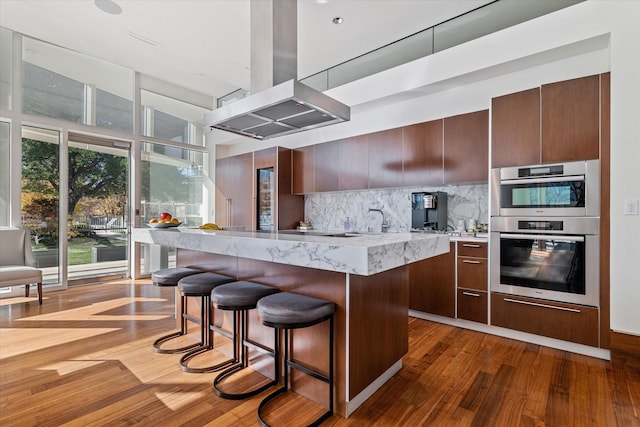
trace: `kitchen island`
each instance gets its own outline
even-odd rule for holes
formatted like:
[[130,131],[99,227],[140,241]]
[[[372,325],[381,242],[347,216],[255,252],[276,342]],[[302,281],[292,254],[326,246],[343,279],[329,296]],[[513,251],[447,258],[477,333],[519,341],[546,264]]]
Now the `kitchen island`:
[[[345,418],[351,413],[402,367],[402,358],[408,350],[408,264],[449,252],[449,236],[442,234],[400,233],[369,234],[327,233],[322,235],[291,232],[265,232],[209,231],[179,227],[170,229],[137,228],[132,231],[132,238],[136,242],[177,248],[177,266],[200,265],[211,271],[276,287],[280,289],[333,301],[336,305],[334,337],[335,341],[335,412]],[[329,369],[325,352],[317,349],[327,345],[327,324],[295,331],[292,347],[297,360],[325,372]],[[325,406],[326,386],[315,381],[294,377],[293,390]],[[251,339],[268,346],[272,345],[272,330],[261,325],[254,310],[249,315],[249,334]],[[266,375],[272,375],[270,366],[256,362],[255,369]],[[189,313],[199,313],[194,300]],[[216,320],[224,314],[216,311]]]

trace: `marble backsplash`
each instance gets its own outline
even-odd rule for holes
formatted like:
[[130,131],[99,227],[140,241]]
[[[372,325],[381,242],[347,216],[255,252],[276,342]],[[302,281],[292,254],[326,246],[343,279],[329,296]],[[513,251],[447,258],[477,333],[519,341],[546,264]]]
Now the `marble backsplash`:
[[459,220],[464,220],[466,224],[469,219],[474,219],[479,223],[488,223],[489,213],[488,184],[474,184],[472,185],[454,185],[434,187],[414,187],[387,189],[317,193],[305,195],[305,219],[311,222],[314,228],[320,230],[346,230],[345,222],[349,219],[348,231],[358,231],[363,232],[372,230],[379,231],[381,224],[381,215],[376,212],[369,212],[369,208],[382,209],[389,226],[388,232],[405,232],[411,229],[411,193],[424,191],[429,192],[442,191],[447,193],[448,212],[447,219],[448,225],[455,228]]

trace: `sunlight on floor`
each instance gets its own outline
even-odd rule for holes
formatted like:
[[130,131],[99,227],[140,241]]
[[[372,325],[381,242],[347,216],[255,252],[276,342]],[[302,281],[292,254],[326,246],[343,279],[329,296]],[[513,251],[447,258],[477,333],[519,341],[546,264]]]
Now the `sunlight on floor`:
[[[88,338],[107,333],[120,330],[120,328],[12,328],[2,328],[0,331],[0,359],[3,359],[75,341]],[[56,336],[55,341],[50,338]]]
[[122,298],[96,303],[83,307],[46,314],[31,316],[27,318],[16,319],[20,321],[41,321],[45,320],[66,321],[98,321],[113,320],[117,321],[138,320],[159,320],[167,317],[167,314],[150,315],[138,314],[134,313],[106,315],[101,313],[114,310],[137,302],[161,302],[167,300],[162,298],[153,298],[136,297],[132,298]]
[[63,376],[77,371],[104,363],[104,361],[100,360],[89,360],[85,361],[73,360],[68,361],[63,361],[50,365],[41,367],[42,370],[53,370],[57,371],[58,375]]

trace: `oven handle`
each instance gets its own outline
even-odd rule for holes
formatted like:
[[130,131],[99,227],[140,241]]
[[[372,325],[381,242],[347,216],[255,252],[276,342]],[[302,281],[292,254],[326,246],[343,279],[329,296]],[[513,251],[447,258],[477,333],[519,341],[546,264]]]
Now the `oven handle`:
[[577,313],[581,313],[582,310],[565,307],[549,305],[549,304],[536,303],[527,301],[511,299],[512,298],[504,298],[504,301],[507,302],[521,304],[534,306],[539,307],[559,310],[563,311],[567,311]]
[[585,181],[585,177],[583,176],[559,176],[547,178],[542,178],[520,179],[506,180],[502,180],[500,184],[503,185],[515,185],[519,184],[542,183],[562,182],[575,181]]
[[500,233],[500,239],[517,239],[540,240],[540,239],[547,240],[568,241],[577,242],[584,242],[586,239],[582,236],[551,235],[529,234],[512,234]]

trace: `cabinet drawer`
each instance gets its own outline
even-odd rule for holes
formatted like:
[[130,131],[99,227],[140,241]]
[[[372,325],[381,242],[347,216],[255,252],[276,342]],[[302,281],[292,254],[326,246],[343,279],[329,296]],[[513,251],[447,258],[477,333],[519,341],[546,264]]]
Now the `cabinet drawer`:
[[458,318],[487,324],[488,320],[488,311],[487,304],[488,300],[487,293],[481,291],[462,289],[458,289],[457,296],[457,316]]
[[499,326],[521,331],[597,347],[598,343],[598,309],[591,307],[560,303],[495,293],[491,294],[491,325]]
[[487,258],[479,258],[457,257],[457,286],[461,288],[467,288],[487,291],[487,276],[488,272],[487,267]]
[[470,242],[458,241],[458,256],[478,257],[483,258],[487,258],[487,243],[483,242]]

